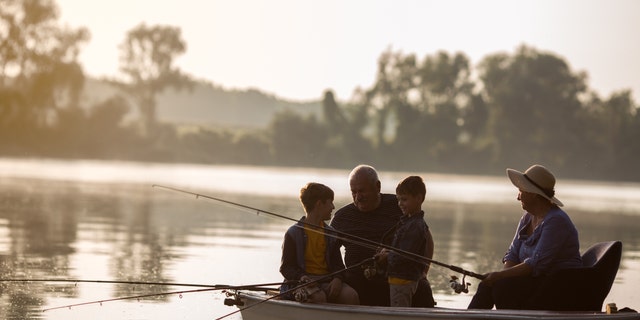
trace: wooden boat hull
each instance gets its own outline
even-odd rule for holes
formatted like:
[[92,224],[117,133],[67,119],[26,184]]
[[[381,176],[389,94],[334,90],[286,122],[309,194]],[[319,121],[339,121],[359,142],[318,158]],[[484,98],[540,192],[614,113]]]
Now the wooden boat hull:
[[471,310],[440,308],[399,308],[364,306],[328,304],[312,304],[283,300],[274,300],[263,301],[270,296],[263,293],[249,292],[239,292],[238,297],[244,304],[241,311],[243,320],[296,320],[300,319],[311,320],[396,320],[421,319],[466,320],[479,319],[530,320],[534,319],[555,320],[594,320],[598,319],[627,320],[640,320],[640,313],[625,313],[607,314],[603,312],[565,312],[522,310]]

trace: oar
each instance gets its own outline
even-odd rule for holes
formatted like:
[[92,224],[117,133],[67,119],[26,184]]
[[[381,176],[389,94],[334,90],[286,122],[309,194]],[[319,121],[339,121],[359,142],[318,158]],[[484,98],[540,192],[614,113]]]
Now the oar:
[[[121,297],[102,300],[97,300],[86,302],[55,307],[43,309],[42,312],[59,309],[95,304],[100,304],[108,302],[137,299],[178,294],[180,295],[188,293],[194,293],[219,290],[237,290],[260,291],[276,290],[278,288],[271,288],[260,285],[244,285],[240,286],[218,285],[214,287],[199,289],[164,292],[131,296]],[[278,282],[277,284],[282,284],[282,282]]]
[[[482,280],[486,276],[470,271],[466,270],[460,267],[444,263],[410,252],[396,248],[392,246],[377,242],[336,230],[328,230],[325,228],[320,228],[320,230],[315,230],[312,228],[304,228],[316,232],[326,232],[327,235],[341,240],[346,241],[369,248],[384,248],[393,251],[402,255],[406,258],[419,259],[426,262],[445,267],[456,272]],[[220,202],[255,211],[258,215],[261,213],[295,222],[299,222],[296,219],[257,208],[211,196],[190,191],[168,186],[153,184],[152,187],[156,188],[160,188],[176,192],[192,195],[198,198],[204,198]],[[302,225],[308,225],[304,223]]]
[[[30,279],[26,278],[16,279],[0,279],[0,283],[3,282],[54,282],[77,283],[87,283],[110,284],[146,285],[166,286],[187,287],[193,287],[212,288],[216,289],[228,285],[223,285],[217,284],[213,285],[207,284],[178,283],[166,282],[156,282],[134,281],[108,280],[77,279]],[[282,284],[282,282],[274,282],[276,283],[255,284],[249,286],[258,287],[262,287],[278,285]]]
[[246,306],[227,314],[215,319],[215,320],[219,320],[240,312],[245,310],[256,306],[271,300],[284,296],[308,285],[324,281],[324,280],[346,271],[347,270],[358,267],[373,260],[373,258],[369,258],[360,262],[349,267],[323,276],[319,278],[312,281],[306,282],[291,289],[281,293],[262,300],[254,304]]

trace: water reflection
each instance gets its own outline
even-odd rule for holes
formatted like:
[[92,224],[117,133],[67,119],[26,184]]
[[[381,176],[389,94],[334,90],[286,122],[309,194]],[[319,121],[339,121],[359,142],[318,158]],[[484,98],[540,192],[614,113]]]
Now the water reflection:
[[[7,177],[103,183],[158,184],[187,187],[219,193],[241,194],[250,190],[252,196],[289,197],[298,193],[300,186],[310,181],[320,182],[332,187],[338,196],[343,195],[347,197],[350,193],[347,181],[349,170],[270,167],[230,166],[214,166],[194,164],[172,164],[78,160],[74,161],[35,159],[0,159],[0,176]],[[473,204],[481,203],[490,204],[512,204],[516,196],[512,186],[505,177],[456,175],[408,172],[381,172],[380,178],[384,192],[394,192],[397,182],[411,174],[420,174],[425,178],[429,189],[429,197],[437,201]],[[557,184],[558,194],[568,207],[590,211],[609,211],[636,215],[640,214],[640,184],[636,183],[573,181],[560,178]]]
[[[37,279],[95,279],[130,280],[170,283],[177,281],[173,268],[181,262],[202,258],[202,254],[197,252],[219,247],[228,252],[237,251],[263,250],[266,245],[280,244],[282,222],[240,212],[236,209],[207,203],[183,196],[153,190],[147,185],[98,185],[87,183],[70,183],[17,179],[3,179],[0,188],[0,227],[2,254],[0,258],[0,277],[4,279],[26,278]],[[43,316],[40,311],[49,304],[47,299],[53,297],[58,301],[79,299],[81,286],[73,283],[33,283],[2,283],[0,307],[3,315],[14,319],[35,318]],[[167,286],[134,286],[123,284],[90,289],[100,293],[92,295],[82,294],[84,298],[101,300],[110,297],[166,292]],[[256,206],[285,213],[292,207],[287,203],[265,198],[254,202]],[[229,256],[205,255],[204,259],[229,260]],[[157,302],[167,301],[170,296],[160,296],[147,299]],[[225,265],[216,260],[210,269],[215,270],[215,265]],[[213,278],[197,278],[203,284]],[[225,279],[217,274],[219,280]]]
[[[124,184],[30,179],[5,177],[0,182],[0,277],[4,279],[26,278],[37,279],[87,279],[130,280],[171,283],[223,283],[237,285],[280,281],[278,270],[282,235],[292,222],[223,204],[152,188],[147,184]],[[220,292],[187,295],[182,298],[166,295],[108,305],[79,307],[42,313],[42,309],[89,301],[142,294],[160,293],[180,289],[175,287],[154,285],[51,283],[33,282],[21,283],[1,282],[0,287],[0,314],[11,319],[37,318],[58,319],[98,317],[113,318],[142,318],[147,319],[206,318],[223,315],[234,310],[222,305]],[[514,200],[508,204],[431,201],[426,204],[428,222],[436,244],[434,259],[480,273],[500,268],[500,261],[520,216],[518,203]],[[640,215],[566,208],[580,231],[582,251],[595,242],[617,239],[624,243],[624,256],[618,276],[610,297],[621,306],[639,307],[634,302],[640,300],[634,292],[640,268],[640,239],[637,235],[640,224]],[[225,199],[298,219],[302,212],[294,193],[289,197],[259,196],[252,194],[223,194]],[[440,305],[459,307],[466,305],[471,295],[454,295],[448,287],[448,278],[454,273],[442,267],[432,267],[429,277]],[[337,207],[349,202],[347,197],[336,199]],[[470,279],[473,292],[477,283]],[[152,304],[142,310],[139,306]]]

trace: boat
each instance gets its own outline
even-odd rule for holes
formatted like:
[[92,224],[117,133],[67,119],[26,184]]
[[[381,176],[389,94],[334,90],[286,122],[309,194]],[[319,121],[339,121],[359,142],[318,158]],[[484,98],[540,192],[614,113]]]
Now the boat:
[[[608,241],[595,244],[586,250],[582,257],[584,267],[560,270],[549,283],[554,283],[553,287],[546,288],[542,286],[541,294],[536,297],[545,304],[551,302],[558,311],[546,310],[474,310],[437,307],[433,308],[407,308],[372,306],[303,303],[295,301],[280,299],[278,292],[237,290],[226,293],[231,297],[224,304],[237,306],[243,320],[357,320],[361,319],[374,320],[378,319],[393,320],[424,319],[461,320],[482,319],[527,320],[539,319],[548,320],[582,320],[611,319],[640,320],[640,314],[628,307],[618,311],[615,306],[607,305],[606,312],[602,311],[603,302],[613,283],[621,260],[622,245],[621,241]],[[562,283],[558,284],[559,279]]]
[[438,307],[432,308],[398,308],[374,306],[302,303],[290,300],[283,300],[273,299],[273,293],[269,293],[249,291],[237,291],[233,297],[241,302],[242,306],[238,306],[243,320],[296,320],[300,319],[311,320],[358,320],[362,319],[373,320],[407,320],[411,319],[452,320],[492,319],[501,320],[598,320],[606,319],[617,320],[640,320],[640,314],[636,312],[621,312],[615,313],[584,311],[550,311],[528,310],[470,310]]

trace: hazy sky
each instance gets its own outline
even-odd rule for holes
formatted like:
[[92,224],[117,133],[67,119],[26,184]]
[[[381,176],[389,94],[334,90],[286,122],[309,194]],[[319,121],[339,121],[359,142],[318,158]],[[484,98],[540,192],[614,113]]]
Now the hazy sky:
[[364,0],[128,0],[89,1],[83,0],[56,0],[61,10],[61,21],[72,27],[86,26],[93,36],[79,58],[90,76],[118,76],[118,46],[124,39],[126,32],[141,23],[179,26],[187,46],[187,52],[176,60],[183,71],[227,88],[256,88],[283,98],[299,100],[320,99],[325,89],[331,88],[342,101],[348,99],[356,87],[369,88],[375,79],[377,59],[388,48],[408,54],[413,52],[421,59],[442,50],[452,53],[460,51],[465,53],[475,66],[486,55],[501,52],[512,54],[518,45],[525,44],[555,54],[567,60],[573,71],[586,71],[589,76],[589,86],[605,98],[613,91],[629,88],[633,90],[637,102],[640,98],[640,1],[634,0],[456,0],[420,1],[396,0],[384,1]]

